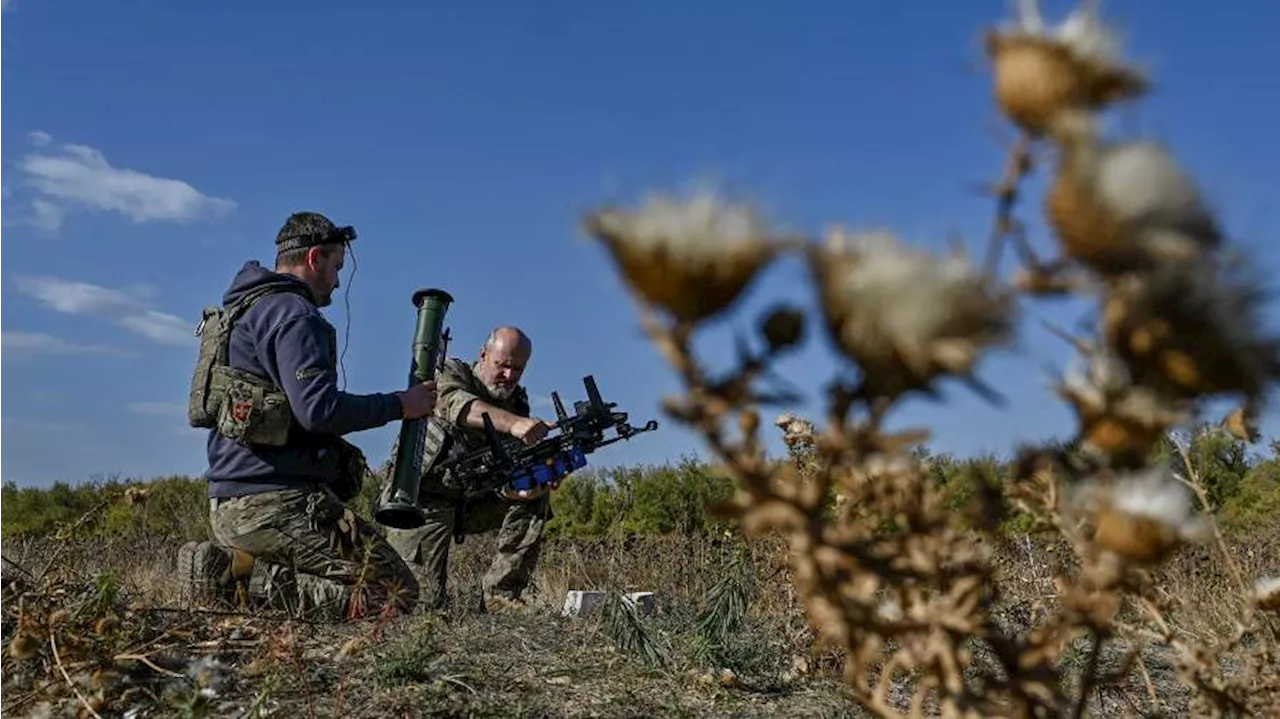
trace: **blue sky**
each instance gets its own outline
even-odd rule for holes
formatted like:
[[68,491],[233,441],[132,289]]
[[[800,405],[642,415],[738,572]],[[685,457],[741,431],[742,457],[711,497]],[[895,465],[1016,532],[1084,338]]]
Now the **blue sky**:
[[[458,300],[449,312],[456,354],[473,355],[493,324],[519,324],[534,337],[535,355],[525,381],[533,394],[579,398],[586,373],[639,422],[659,415],[658,399],[678,386],[638,328],[634,303],[616,281],[602,249],[581,239],[576,224],[583,211],[602,201],[632,202],[644,192],[712,177],[730,191],[759,198],[774,218],[813,234],[829,222],[892,228],[913,244],[940,248],[951,231],[979,252],[990,224],[991,203],[967,190],[973,182],[997,177],[1004,159],[979,33],[1007,14],[1004,2],[755,3],[385,2],[358,8],[350,2],[92,3],[6,0],[2,16],[3,104],[3,480],[28,484],[202,472],[204,432],[187,429],[183,412],[194,349],[189,328],[247,258],[270,262],[273,235],[289,212],[312,208],[359,229],[355,262],[328,314],[347,341],[346,388],[362,393],[403,387],[414,319],[409,297],[420,286],[443,286]],[[1127,37],[1126,54],[1155,74],[1156,90],[1144,103],[1116,114],[1117,128],[1166,140],[1199,181],[1238,243],[1266,265],[1280,266],[1276,249],[1280,112],[1273,33],[1280,5],[1242,0],[1213,7],[1187,2],[1105,2],[1105,12]],[[1070,432],[1070,414],[1045,389],[1050,362],[1063,366],[1067,348],[1038,327],[1042,318],[1070,325],[1081,307],[1040,302],[1028,307],[1019,345],[984,362],[982,373],[1012,398],[1007,409],[989,408],[961,388],[948,387],[946,404],[909,403],[894,424],[933,426],[937,450],[994,451]],[[783,262],[761,277],[735,316],[699,338],[708,361],[727,366],[727,338],[773,298],[814,306],[799,266]],[[594,455],[597,464],[657,462],[702,450],[698,439],[665,421],[661,430]],[[834,367],[817,333],[784,368],[811,399]],[[395,426],[352,436],[376,462],[386,457]],[[1039,248],[1051,247],[1030,205],[1024,209]],[[1044,0],[1045,15],[1058,20],[1072,4]]]

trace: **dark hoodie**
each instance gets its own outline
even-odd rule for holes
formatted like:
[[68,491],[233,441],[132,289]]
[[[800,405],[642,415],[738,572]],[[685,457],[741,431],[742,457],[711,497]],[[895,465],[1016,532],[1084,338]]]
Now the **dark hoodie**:
[[297,288],[300,292],[284,291],[265,296],[243,314],[230,335],[229,365],[269,379],[286,392],[295,419],[286,447],[246,446],[210,431],[208,442],[209,497],[229,497],[332,482],[337,475],[337,457],[331,448],[333,436],[382,426],[402,417],[402,403],[394,394],[354,395],[338,391],[336,369],[331,353],[331,327],[321,314],[308,287],[298,277],[266,270],[256,261],[245,262],[222,299],[226,305],[256,287],[272,284]]

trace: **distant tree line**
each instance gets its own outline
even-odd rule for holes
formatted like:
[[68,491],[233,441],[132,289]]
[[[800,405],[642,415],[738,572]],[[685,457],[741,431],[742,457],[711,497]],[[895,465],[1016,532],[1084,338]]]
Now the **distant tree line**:
[[[733,525],[713,512],[713,506],[734,496],[735,481],[728,472],[693,458],[684,457],[669,463],[583,471],[568,478],[553,498],[554,518],[547,529],[553,537],[591,537],[617,534],[720,533]],[[72,484],[61,481],[45,489],[4,484],[0,498],[0,532],[4,539],[53,536],[73,537],[155,535],[207,538],[207,485],[199,478],[173,476],[144,481],[111,479]],[[1265,453],[1250,452],[1248,446],[1222,431],[1199,431],[1192,436],[1189,453],[1201,476],[1213,511],[1224,527],[1233,532],[1247,532],[1280,522],[1280,442],[1272,442]],[[933,454],[924,449],[917,451],[949,506],[958,510],[970,505],[984,487],[1000,488],[1012,478],[1012,459],[991,455],[962,458],[949,454]],[[353,503],[358,513],[370,518],[380,487],[378,481],[369,481]],[[1003,525],[1010,532],[1026,531],[1016,511],[1008,507],[1010,519]],[[1172,446],[1165,444],[1159,451],[1174,460]]]

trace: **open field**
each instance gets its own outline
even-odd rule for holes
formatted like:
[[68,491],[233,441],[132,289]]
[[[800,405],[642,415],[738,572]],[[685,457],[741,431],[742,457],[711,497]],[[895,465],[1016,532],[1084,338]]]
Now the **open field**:
[[[579,230],[601,246],[637,306],[641,328],[680,385],[659,402],[666,421],[695,433],[713,462],[576,474],[558,490],[530,608],[519,613],[480,613],[477,588],[494,540],[478,536],[454,552],[452,611],[338,624],[186,601],[174,564],[180,543],[209,536],[202,484],[180,476],[142,485],[3,490],[3,712],[15,716],[515,716],[548,717],[731,716],[898,717],[1280,716],[1280,441],[1254,457],[1280,375],[1280,336],[1264,321],[1270,276],[1211,199],[1230,189],[1198,182],[1165,142],[1110,121],[1109,110],[1140,104],[1179,75],[1153,76],[1127,51],[1090,1],[1050,27],[1030,0],[982,36],[995,106],[1018,136],[1005,144],[1002,176],[982,184],[992,200],[992,227],[980,262],[957,236],[946,254],[915,247],[895,230],[846,227],[832,217],[814,234],[727,192],[650,193],[631,207],[606,202],[581,215]],[[956,381],[993,406],[1017,390],[979,368],[985,355],[1024,342],[1028,307],[1069,298],[1091,306],[1071,330],[1044,322],[1073,355],[1052,390],[1074,417],[1072,433],[999,459],[931,456],[928,427],[890,428],[897,406]],[[783,358],[818,340],[836,361],[831,377],[805,377],[823,395],[815,406],[777,385]],[[747,316],[740,302],[758,276],[789,259],[807,266],[810,306],[781,291]],[[603,589],[612,599],[596,617],[559,616],[566,591]],[[710,363],[699,334],[736,314],[732,359]],[[814,417],[778,416],[790,456],[770,457],[761,434],[773,431],[762,413],[805,404]],[[638,615],[616,598],[631,591],[655,592],[657,612]],[[352,506],[367,519],[378,482],[368,482]],[[1051,241],[1039,248],[1028,221],[1039,215]],[[1169,105],[1149,103],[1157,125]]]
[[[644,716],[868,716],[842,691],[840,654],[819,647],[793,589],[785,546],[779,539],[743,540],[736,532],[703,532],[553,539],[542,556],[533,611],[523,615],[483,614],[472,609],[493,538],[476,536],[455,550],[452,577],[456,609],[444,614],[337,625],[215,608],[190,610],[172,574],[180,536],[74,537],[61,542],[47,537],[10,538],[4,544],[4,712],[6,716],[89,716],[82,706],[90,702],[102,716],[446,716],[615,717]],[[1187,546],[1157,572],[1159,590],[1177,598],[1180,610],[1168,616],[1180,632],[1208,638],[1229,633],[1239,602],[1230,577],[1209,547]],[[994,547],[1000,592],[996,616],[1001,623],[1027,631],[1052,609],[1054,569],[1071,570],[1069,548],[1013,533]],[[1174,675],[1174,654],[1164,647],[1149,646],[1123,680],[1096,693],[1090,707],[1097,716],[1150,713],[1153,691],[1165,716],[1185,713],[1187,692]],[[569,589],[657,592],[657,613],[631,622],[620,609],[584,618],[561,617],[560,606]],[[1274,526],[1232,536],[1230,547],[1249,576],[1280,573],[1280,529]],[[47,628],[52,620],[58,654],[47,637],[20,653],[13,646],[20,615]],[[1115,670],[1127,641],[1123,639],[1099,660]],[[1065,651],[1061,661],[1083,663],[1083,647]],[[188,536],[200,536],[197,517]]]

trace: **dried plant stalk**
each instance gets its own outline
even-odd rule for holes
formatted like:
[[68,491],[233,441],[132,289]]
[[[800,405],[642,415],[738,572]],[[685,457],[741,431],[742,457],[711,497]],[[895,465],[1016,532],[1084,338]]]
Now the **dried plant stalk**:
[[[996,252],[981,271],[959,254],[943,257],[908,247],[890,232],[829,230],[827,239],[770,243],[752,211],[703,198],[682,208],[667,204],[633,215],[592,214],[587,226],[607,243],[626,282],[645,304],[644,327],[683,384],[683,394],[663,399],[667,414],[694,429],[741,481],[737,497],[721,511],[738,518],[746,535],[781,532],[789,541],[794,583],[820,640],[843,651],[845,679],[855,699],[878,716],[1011,717],[1083,716],[1099,688],[1136,670],[1146,678],[1152,712],[1162,709],[1136,644],[1123,653],[1119,671],[1102,671],[1102,656],[1119,640],[1166,647],[1180,655],[1179,676],[1194,692],[1193,708],[1210,716],[1280,713],[1275,664],[1280,635],[1270,614],[1280,611],[1280,580],[1241,581],[1238,629],[1228,638],[1183,637],[1167,620],[1170,594],[1155,583],[1152,572],[1182,547],[1214,536],[1214,522],[1193,505],[1205,495],[1191,463],[1176,467],[1158,461],[1156,448],[1170,433],[1196,419],[1205,400],[1234,394],[1244,403],[1222,426],[1246,437],[1280,371],[1280,344],[1261,330],[1258,285],[1226,274],[1224,232],[1165,148],[1146,142],[1113,142],[1100,136],[1097,114],[1119,100],[1142,97],[1148,81],[1119,59],[1118,43],[1089,1],[1055,29],[1046,29],[1033,0],[1024,0],[1015,23],[987,36],[998,108],[1025,133],[998,188],[994,242],[1016,241],[1030,273],[1005,287],[994,278]],[[1017,293],[1029,299],[1045,293],[1071,292],[1099,301],[1101,319],[1093,338],[1076,340],[1084,366],[1056,388],[1079,420],[1072,451],[1024,449],[1014,482],[1003,489],[983,486],[967,511],[952,511],[911,450],[928,432],[887,433],[883,418],[907,396],[936,393],[938,383],[955,378],[990,396],[977,376],[982,357],[1014,335]],[[691,348],[701,322],[728,311],[745,284],[790,251],[809,266],[817,315],[845,369],[827,385],[824,423],[786,413],[776,421],[795,462],[769,462],[759,438],[759,408],[770,399],[753,388],[779,355],[802,344],[805,316],[793,307],[757,321],[766,349],[755,355],[744,349],[739,368],[713,380]],[[1059,573],[1050,612],[1028,632],[1005,627],[994,616],[1000,597],[989,546],[1012,505],[1070,544],[1076,569]],[[1060,159],[1041,208],[1063,251],[1063,259],[1041,266],[1029,250],[1015,210],[1033,142],[1049,142]],[[1225,677],[1222,659],[1248,636],[1251,643],[1243,674]],[[1061,660],[1077,639],[1088,647],[1081,669]],[[1085,283],[1061,281],[1056,272],[1078,272]]]

